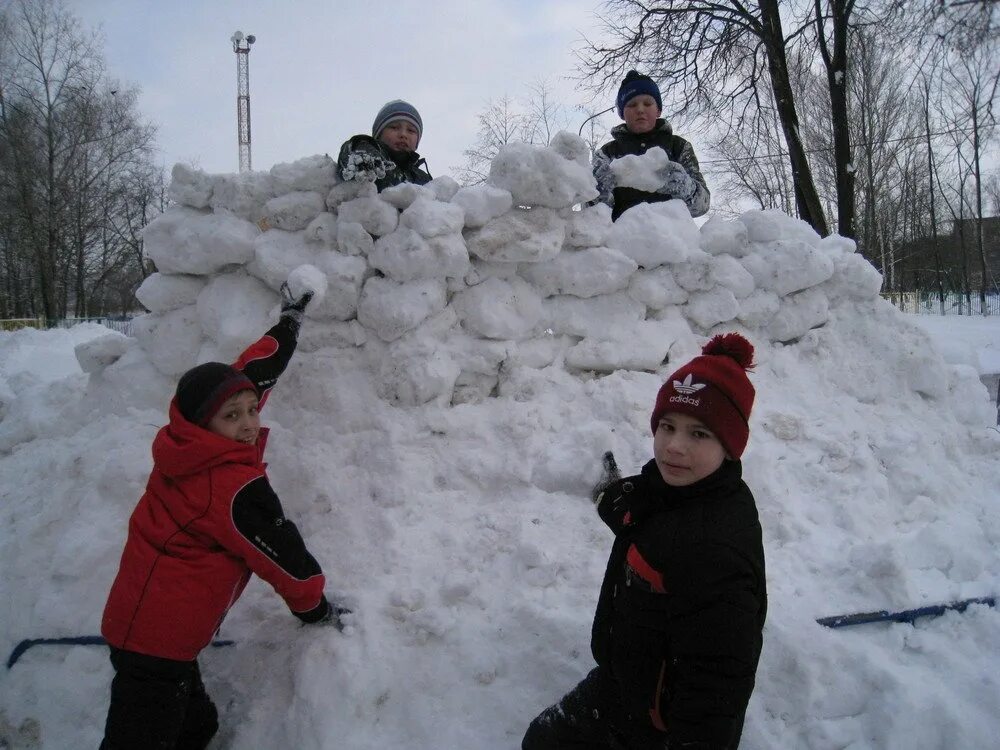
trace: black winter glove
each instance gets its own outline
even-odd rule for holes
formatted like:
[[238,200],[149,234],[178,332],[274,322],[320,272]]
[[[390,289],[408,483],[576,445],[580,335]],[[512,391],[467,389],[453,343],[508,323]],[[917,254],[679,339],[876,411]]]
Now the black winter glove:
[[371,182],[381,179],[397,166],[391,161],[385,158],[377,149],[366,144],[360,144],[355,146],[348,156],[341,173],[344,180],[354,181]]
[[327,615],[319,621],[319,623],[332,626],[342,633],[345,625],[341,617],[354,613],[353,610],[335,603],[330,603]]
[[280,286],[281,302],[281,308],[280,317],[288,319],[295,323],[296,331],[302,322],[304,310],[311,300],[313,296],[313,291],[307,291],[298,298],[293,298],[287,282],[285,282]]
[[599,504],[606,489],[612,484],[621,478],[620,471],[612,451],[606,451],[603,456],[603,464],[602,473],[598,481],[593,488],[591,498],[595,504]]
[[681,164],[670,160],[665,167],[658,172],[658,176],[663,179],[663,187],[656,192],[686,201],[694,193],[695,185],[693,180]]

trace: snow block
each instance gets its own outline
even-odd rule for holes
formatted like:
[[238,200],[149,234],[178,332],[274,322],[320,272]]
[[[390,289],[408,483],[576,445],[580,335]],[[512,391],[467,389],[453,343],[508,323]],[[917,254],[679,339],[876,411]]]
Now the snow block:
[[198,295],[208,281],[204,277],[191,275],[179,275],[159,273],[154,273],[144,280],[135,293],[136,298],[148,311],[156,313],[165,312],[196,303]]
[[224,361],[233,361],[240,351],[256,340],[273,322],[269,314],[277,301],[275,293],[256,278],[242,272],[218,276],[212,279],[198,296],[197,311],[202,329],[218,346]]
[[180,205],[200,209],[207,208],[210,204],[213,192],[213,178],[204,172],[187,166],[181,163],[176,163],[172,169],[170,186],[168,190],[168,195],[171,200]]
[[418,198],[400,214],[400,224],[415,231],[425,238],[443,235],[460,233],[463,229],[465,216],[463,209],[459,206],[425,198]]
[[452,203],[462,208],[464,215],[464,226],[471,228],[478,228],[483,226],[493,219],[509,211],[513,205],[513,199],[510,191],[488,184],[481,184],[460,188],[452,199]]
[[590,297],[620,291],[628,285],[630,277],[638,268],[637,264],[619,251],[605,247],[593,247],[582,250],[559,253],[553,260],[536,263],[527,263],[519,266],[518,273],[546,296],[566,294],[582,297]]
[[191,208],[178,207],[170,209],[149,223],[143,231],[146,253],[162,273],[210,275],[230,265],[243,265],[253,258],[253,243],[260,231],[255,225],[229,214],[223,213],[208,214]]
[[673,267],[664,265],[648,270],[640,270],[631,277],[627,291],[630,297],[652,309],[657,310],[670,306],[684,304],[688,298],[688,292],[679,286],[675,279]]
[[399,216],[398,212],[393,206],[377,197],[361,197],[341,203],[338,209],[338,221],[359,223],[370,234],[376,237],[380,237],[393,231],[398,224]]
[[537,262],[554,258],[559,252],[565,239],[566,223],[555,211],[545,208],[526,209],[516,208],[510,212],[490,221],[483,227],[466,235],[469,253],[489,262]]
[[278,195],[300,191],[317,192],[325,196],[337,182],[336,163],[331,157],[325,154],[319,154],[302,158],[293,162],[275,164],[270,171],[274,193]]
[[685,261],[694,249],[698,247],[698,229],[686,207],[681,201],[676,200],[653,204],[643,203],[629,209],[616,221],[608,234],[607,245],[619,250],[632,259],[640,266],[648,269],[667,263],[680,263]]
[[453,304],[465,329],[480,336],[490,339],[518,339],[526,336],[535,329],[543,315],[542,301],[537,292],[526,282],[517,278],[507,281],[497,278],[490,278],[456,295]]
[[325,210],[325,203],[324,198],[320,193],[311,191],[298,191],[278,196],[267,201],[264,207],[264,218],[271,227],[291,231],[296,231],[304,229]]
[[446,305],[446,288],[443,280],[423,279],[407,283],[401,283],[379,277],[371,277],[364,283],[357,313],[359,322],[372,331],[383,341],[392,342],[419,325],[430,316],[443,310]]
[[576,161],[565,158],[560,152],[552,148],[520,143],[512,143],[501,147],[491,165],[488,183],[507,190],[512,194],[515,205],[559,209],[598,198],[596,182],[590,169]]

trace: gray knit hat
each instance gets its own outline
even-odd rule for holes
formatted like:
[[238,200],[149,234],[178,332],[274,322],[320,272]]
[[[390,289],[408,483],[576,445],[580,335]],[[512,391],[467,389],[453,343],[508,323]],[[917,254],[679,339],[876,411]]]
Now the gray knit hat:
[[422,134],[422,120],[416,108],[412,105],[402,100],[394,100],[385,104],[375,117],[372,128],[372,137],[378,139],[383,129],[394,121],[404,120],[411,123],[417,129],[417,139],[418,145]]

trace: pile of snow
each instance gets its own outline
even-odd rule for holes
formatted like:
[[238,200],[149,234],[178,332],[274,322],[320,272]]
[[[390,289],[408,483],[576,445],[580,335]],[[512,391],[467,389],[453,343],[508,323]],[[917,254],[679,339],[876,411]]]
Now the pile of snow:
[[[346,596],[358,612],[353,633],[299,627],[264,584],[254,583],[228,617],[221,634],[240,643],[202,656],[207,685],[223,714],[220,747],[515,748],[529,720],[590,670],[589,626],[611,538],[587,499],[604,450],[613,450],[624,470],[636,471],[652,452],[647,418],[661,380],[717,331],[741,330],[757,345],[756,402],[744,471],[761,509],[771,597],[764,649],[743,747],[986,747],[993,741],[1000,615],[983,607],[918,623],[829,632],[814,617],[995,594],[1000,580],[1000,523],[996,509],[1000,440],[988,396],[972,368],[950,366],[924,333],[877,296],[881,278],[845,238],[820,238],[805,224],[776,212],[750,212],[732,222],[713,217],[699,229],[679,202],[637,206],[612,225],[607,207],[575,208],[596,195],[580,139],[562,133],[549,148],[515,145],[499,154],[487,185],[461,188],[450,178],[385,190],[336,181],[332,160],[315,156],[259,174],[211,176],[178,166],[170,193],[178,204],[146,229],[147,250],[159,269],[137,293],[150,313],[137,322],[135,340],[107,334],[76,345],[83,371],[31,386],[1,371],[0,471],[5,644],[25,638],[95,632],[124,538],[125,525],[150,469],[149,447],[179,374],[200,360],[231,359],[276,319],[281,282],[314,291],[297,354],[266,407],[271,481],[327,573],[332,592]],[[99,743],[111,670],[101,649],[36,649],[14,667],[0,702],[0,738],[27,748]]]

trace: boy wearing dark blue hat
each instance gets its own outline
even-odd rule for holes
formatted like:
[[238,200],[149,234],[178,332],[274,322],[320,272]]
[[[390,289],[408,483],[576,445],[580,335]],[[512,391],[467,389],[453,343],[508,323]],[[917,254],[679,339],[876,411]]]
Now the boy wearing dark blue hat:
[[[685,202],[692,216],[700,216],[707,212],[710,204],[710,195],[691,144],[673,133],[671,125],[662,118],[662,98],[657,84],[649,77],[633,70],[627,74],[620,87],[616,100],[617,111],[625,122],[612,129],[611,134],[614,140],[605,144],[595,153],[593,167],[600,194],[599,200],[611,206],[613,221],[629,208],[642,202],[660,202],[677,198]],[[627,155],[640,155],[655,147],[663,148],[670,160],[661,175],[663,179],[662,186],[653,192],[616,185],[610,166],[612,161]]]
[[361,134],[353,137],[343,144],[338,159],[338,174],[344,181],[367,181],[374,182],[379,192],[388,187],[405,182],[425,184],[432,179],[426,167],[426,160],[420,157],[416,150],[422,135],[422,120],[416,108],[402,100],[393,100],[383,106],[374,118],[371,136]]

